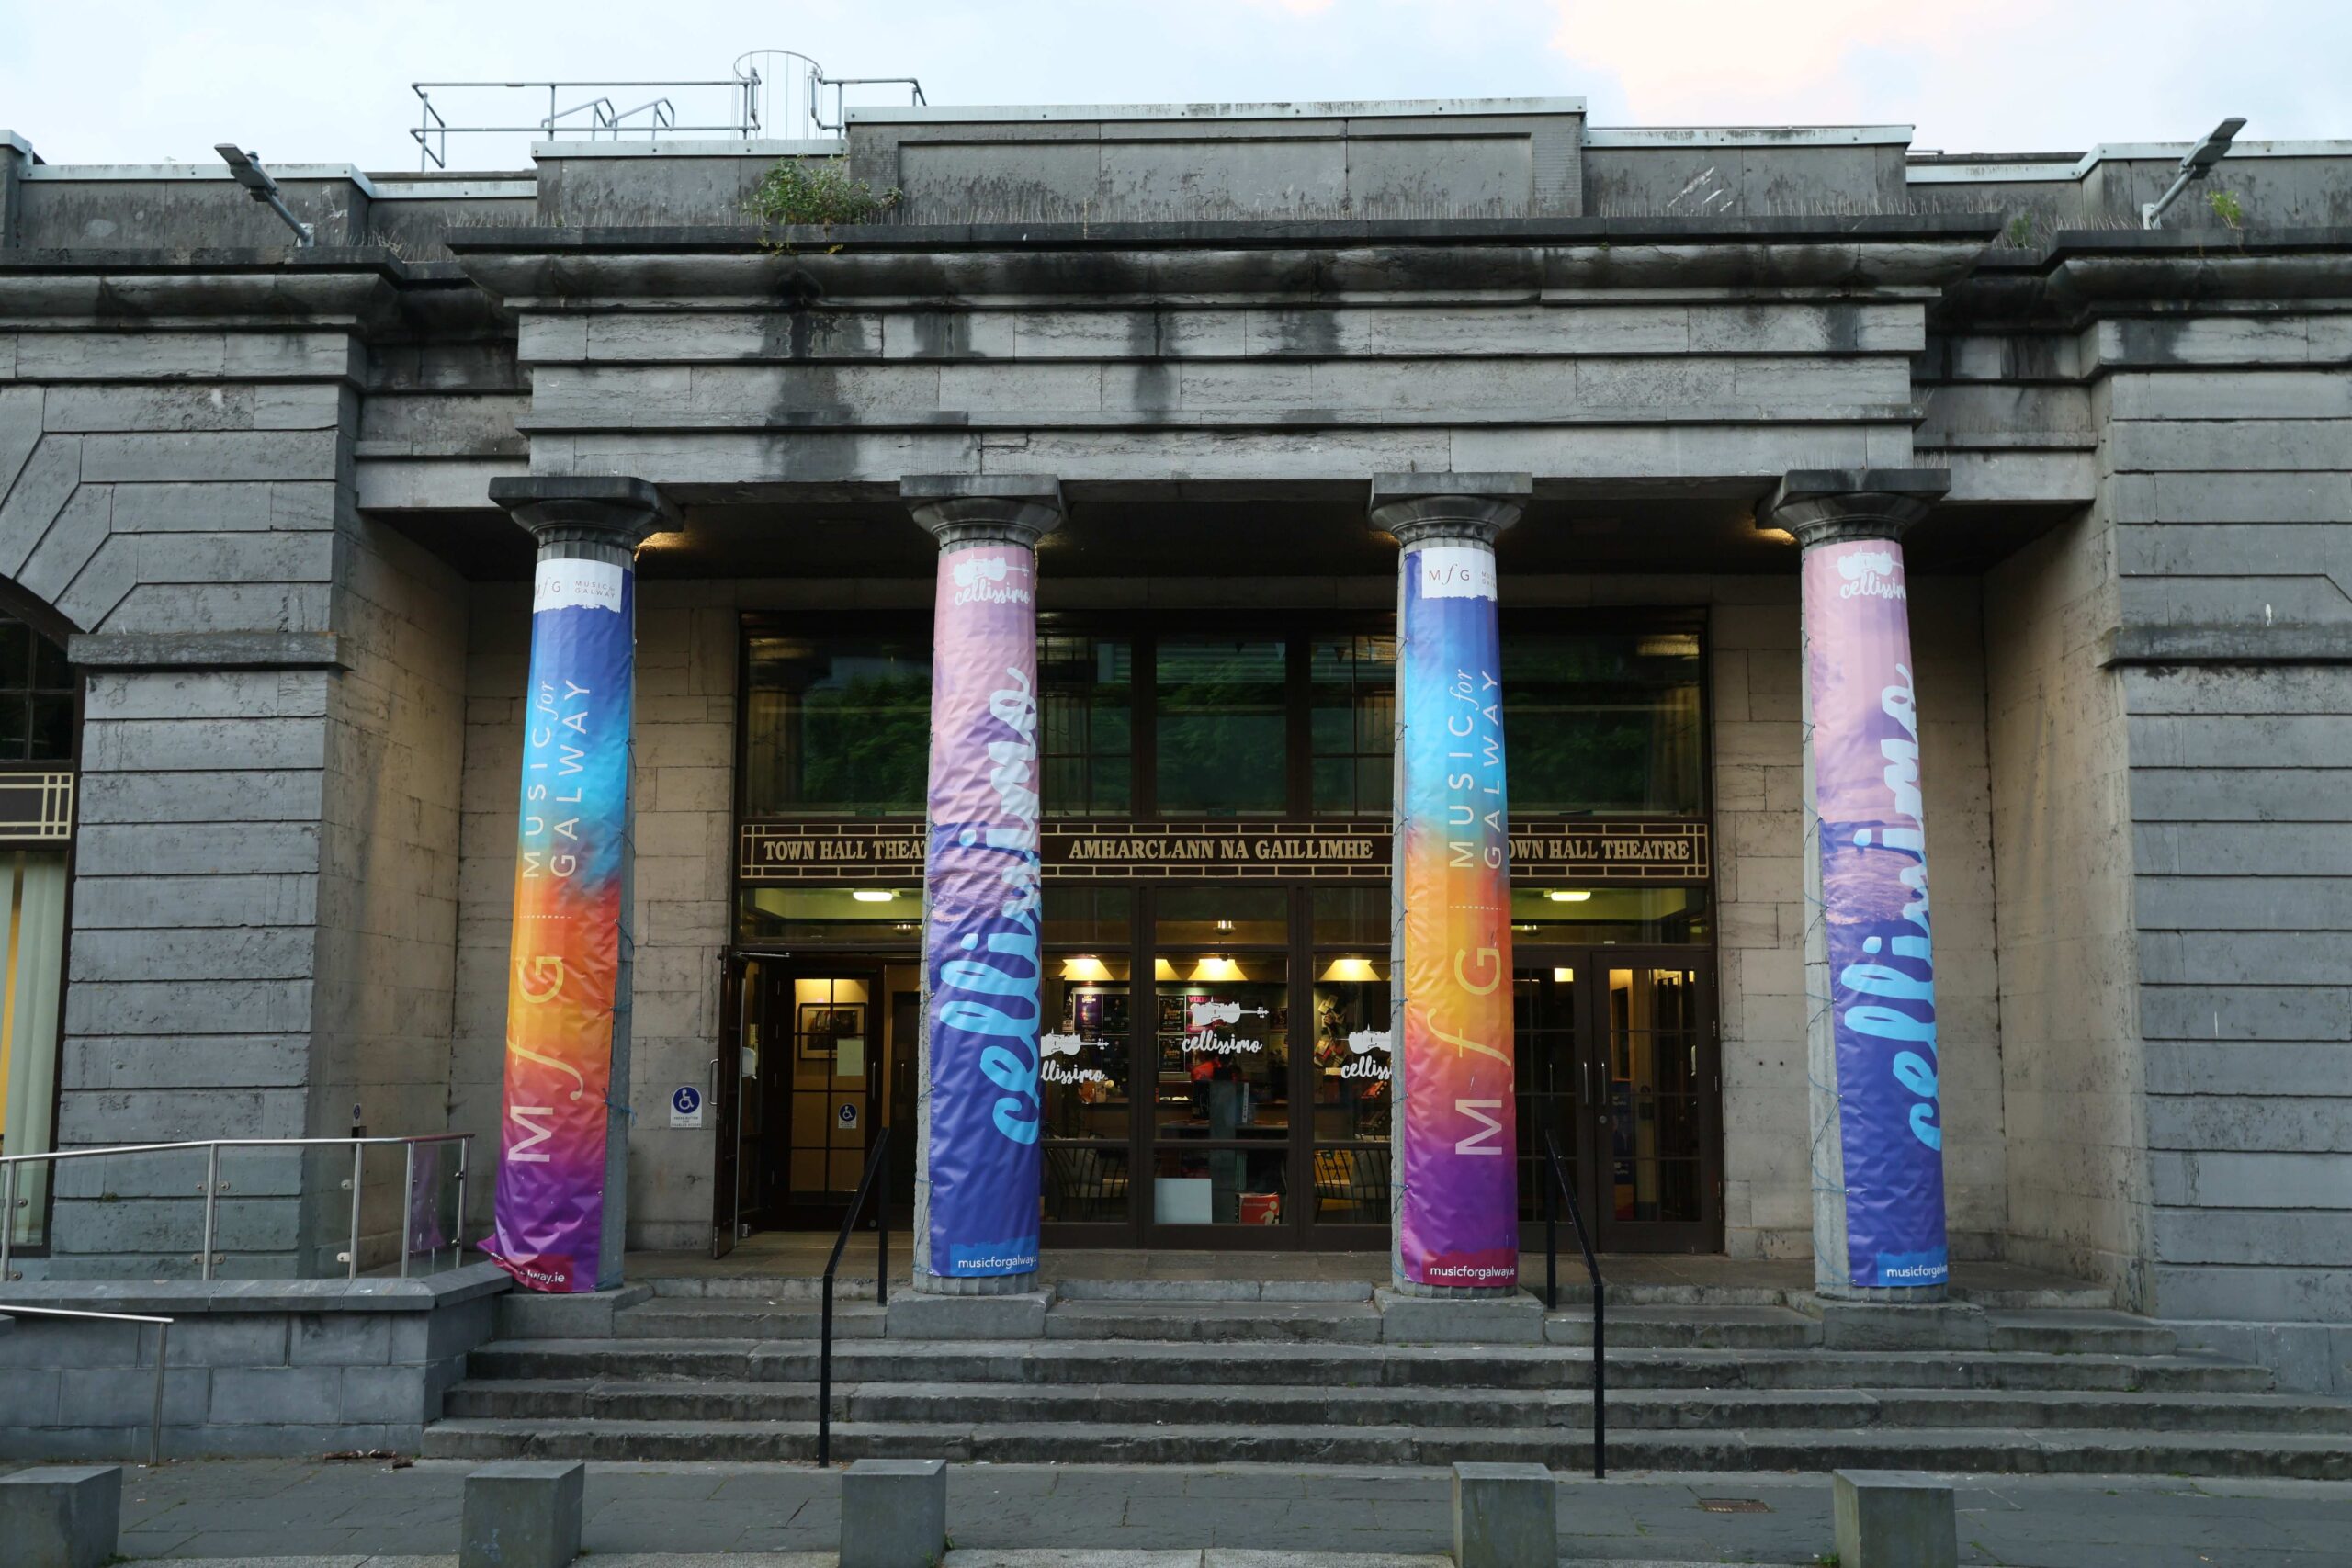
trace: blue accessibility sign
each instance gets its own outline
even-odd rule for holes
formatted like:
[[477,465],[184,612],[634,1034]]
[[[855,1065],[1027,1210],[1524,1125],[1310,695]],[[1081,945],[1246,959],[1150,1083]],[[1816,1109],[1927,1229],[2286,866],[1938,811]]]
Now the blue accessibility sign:
[[703,1123],[704,1093],[698,1086],[680,1085],[671,1096],[671,1127],[675,1128],[699,1128]]

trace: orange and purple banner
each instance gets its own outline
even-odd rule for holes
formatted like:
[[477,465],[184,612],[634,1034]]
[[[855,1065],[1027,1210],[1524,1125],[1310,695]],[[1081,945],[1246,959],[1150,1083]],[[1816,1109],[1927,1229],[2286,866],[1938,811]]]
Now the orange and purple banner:
[[1035,556],[1021,544],[995,543],[947,549],[940,557],[935,603],[924,938],[930,1084],[924,1169],[929,1179],[927,1234],[917,1238],[933,1276],[971,1277],[1025,1274],[1037,1268],[1041,1206],[1039,1045],[1041,974]]
[[1936,1015],[1920,781],[1918,728],[1907,625],[1907,591],[1901,547],[1890,538],[1817,545],[1804,557],[1803,589],[1807,645],[1814,803],[1819,820],[1819,855],[1850,1284],[1860,1288],[1933,1287],[1947,1283],[1947,1266]]
[[494,1232],[484,1248],[526,1289],[580,1292],[598,1289],[603,1237],[616,1002],[620,981],[633,663],[633,573],[618,563],[582,559],[541,559],[537,570],[519,814],[519,840],[509,979],[502,1149],[495,1190]]
[[1494,555],[1489,548],[1449,542],[1408,550],[1402,566],[1398,824],[1403,991],[1401,1196],[1397,1218],[1397,1258],[1408,1281],[1430,1286],[1507,1288],[1516,1286],[1519,1257],[1506,784]]

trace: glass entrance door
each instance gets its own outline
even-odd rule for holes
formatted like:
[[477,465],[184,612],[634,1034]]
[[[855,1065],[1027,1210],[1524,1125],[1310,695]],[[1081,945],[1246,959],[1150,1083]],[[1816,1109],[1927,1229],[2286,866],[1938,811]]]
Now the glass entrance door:
[[1711,972],[1690,953],[1603,947],[1521,953],[1516,982],[1522,1224],[1541,1224],[1541,1129],[1552,1128],[1597,1247],[1611,1251],[1713,1251],[1721,1247],[1719,1106]]

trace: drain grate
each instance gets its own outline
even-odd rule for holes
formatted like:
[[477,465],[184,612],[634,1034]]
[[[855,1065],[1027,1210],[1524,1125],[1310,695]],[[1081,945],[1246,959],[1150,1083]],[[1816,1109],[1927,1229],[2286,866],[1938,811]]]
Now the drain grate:
[[1702,1510],[1713,1513],[1729,1514],[1770,1513],[1770,1507],[1762,1500],[1736,1498],[1701,1498],[1698,1505]]

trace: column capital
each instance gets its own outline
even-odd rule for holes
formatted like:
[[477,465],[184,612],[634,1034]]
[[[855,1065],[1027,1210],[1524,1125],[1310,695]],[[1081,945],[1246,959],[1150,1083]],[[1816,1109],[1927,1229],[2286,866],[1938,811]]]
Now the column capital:
[[1856,539],[1899,539],[1951,489],[1951,470],[1940,468],[1791,469],[1756,514],[1758,526],[1786,528],[1805,547]]
[[1060,482],[1052,475],[918,475],[902,477],[899,495],[918,524],[933,535],[942,550],[967,545],[997,543],[1033,547],[1040,537],[1059,525],[1066,514]]
[[679,525],[676,509],[650,481],[629,476],[579,475],[573,476],[504,476],[490,480],[489,499],[505,510],[543,548],[564,545],[592,545],[632,553],[650,535]]
[[1374,474],[1370,484],[1369,514],[1373,530],[1393,536],[1401,548],[1410,549],[1436,539],[1470,540],[1491,547],[1498,534],[1517,522],[1532,489],[1532,474],[1505,472],[1405,472]]

